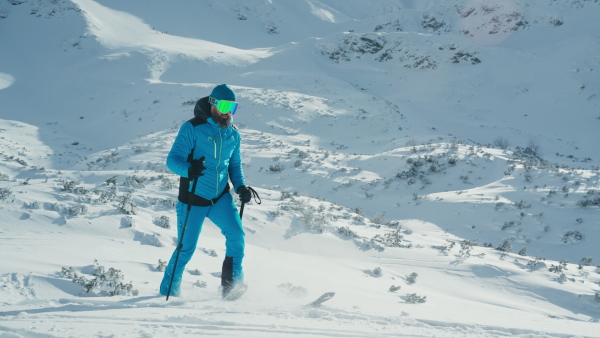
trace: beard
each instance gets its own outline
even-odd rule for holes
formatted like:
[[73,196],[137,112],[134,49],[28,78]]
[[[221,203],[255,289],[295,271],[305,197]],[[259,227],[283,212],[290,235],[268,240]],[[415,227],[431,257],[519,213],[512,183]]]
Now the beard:
[[218,112],[212,112],[212,117],[213,119],[220,127],[225,128],[229,127],[231,123],[231,115],[226,114],[222,114]]

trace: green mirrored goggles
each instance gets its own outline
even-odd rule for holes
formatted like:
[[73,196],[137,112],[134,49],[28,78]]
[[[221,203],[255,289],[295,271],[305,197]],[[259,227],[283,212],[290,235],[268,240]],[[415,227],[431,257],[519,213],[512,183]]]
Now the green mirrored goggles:
[[232,101],[222,100],[218,100],[212,97],[209,97],[209,101],[210,105],[212,105],[216,106],[219,111],[223,114],[226,114],[230,112],[234,115],[239,105],[239,103]]

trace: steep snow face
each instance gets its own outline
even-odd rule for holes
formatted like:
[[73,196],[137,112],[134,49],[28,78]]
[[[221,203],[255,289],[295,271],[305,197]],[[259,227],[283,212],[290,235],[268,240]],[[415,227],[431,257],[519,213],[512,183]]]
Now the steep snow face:
[[[379,337],[383,336],[520,337],[597,336],[600,273],[597,243],[600,239],[599,105],[600,4],[597,0],[536,1],[332,0],[180,0],[173,2],[154,0],[0,0],[0,258],[0,336],[191,336],[214,335],[256,337],[309,336]],[[235,88],[241,105],[234,118],[242,136],[245,179],[260,193],[263,203],[246,205],[243,219],[247,245],[245,265],[249,290],[240,301],[222,303],[218,292],[224,249],[222,233],[207,220],[195,254],[184,275],[182,297],[167,301],[157,295],[164,265],[177,244],[175,211],[178,179],[164,163],[180,125],[191,118],[195,102],[223,82]],[[326,292],[337,293],[319,308],[305,306]]]
[[[155,30],[139,18],[125,12],[116,11],[101,5],[91,0],[76,0],[75,2],[82,10],[86,18],[90,32],[106,47],[120,52],[139,51],[155,54],[160,54],[167,61],[172,57],[177,55],[218,64],[223,64],[227,66],[239,66],[249,64],[271,55],[268,51],[261,51],[253,50],[245,51],[219,44],[201,40],[170,35]],[[154,81],[161,75],[155,73]],[[128,34],[123,34],[124,30]]]

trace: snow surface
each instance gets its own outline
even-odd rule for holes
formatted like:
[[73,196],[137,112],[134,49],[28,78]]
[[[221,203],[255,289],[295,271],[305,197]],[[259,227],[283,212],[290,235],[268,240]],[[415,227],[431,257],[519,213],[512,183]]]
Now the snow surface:
[[[598,150],[600,121],[600,2],[596,0],[419,0],[301,0],[218,0],[169,2],[154,0],[0,0],[0,337],[183,337],[187,336],[262,337],[600,337],[600,154]],[[180,125],[191,117],[194,102],[222,82],[236,89],[242,107],[234,119],[242,134],[245,175],[264,203],[247,205],[244,214],[247,244],[245,268],[249,291],[236,302],[224,302],[219,298],[220,269],[224,255],[224,239],[215,226],[206,221],[195,255],[184,274],[181,297],[159,297],[159,261],[167,261],[176,245],[174,207],[178,178],[166,169],[165,159]],[[118,269],[131,290],[109,297],[107,287],[84,290],[68,271],[90,280],[98,267]],[[304,306],[330,290],[337,295],[318,308]]]

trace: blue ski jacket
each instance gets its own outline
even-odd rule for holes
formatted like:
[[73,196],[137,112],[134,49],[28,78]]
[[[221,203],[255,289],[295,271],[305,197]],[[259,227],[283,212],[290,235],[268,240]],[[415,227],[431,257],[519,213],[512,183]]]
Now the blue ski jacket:
[[[231,124],[226,128],[221,127],[215,123],[210,114],[210,107],[207,96],[197,102],[194,112],[195,117],[181,126],[173,145],[167,157],[167,167],[176,174],[182,177],[179,200],[182,201],[182,187],[190,192],[193,184],[189,184],[188,173],[191,163],[191,154],[195,160],[205,156],[203,176],[198,177],[197,187],[194,194],[206,200],[217,200],[229,187],[229,179],[233,183],[235,192],[241,185],[246,185],[242,168],[241,149],[241,137],[237,129]],[[188,184],[183,184],[186,179]]]

